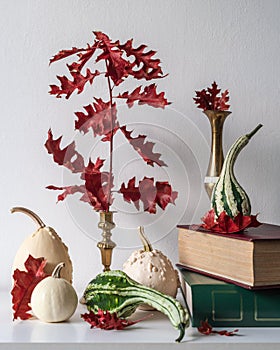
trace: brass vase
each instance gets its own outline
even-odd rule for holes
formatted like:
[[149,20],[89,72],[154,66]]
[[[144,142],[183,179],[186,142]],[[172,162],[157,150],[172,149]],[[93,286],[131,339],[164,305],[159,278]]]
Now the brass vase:
[[100,220],[98,224],[98,228],[102,229],[102,239],[101,241],[97,243],[97,247],[100,249],[101,253],[101,257],[102,263],[104,267],[103,271],[110,271],[110,269],[112,258],[112,251],[116,245],[111,239],[112,233],[111,235],[111,231],[115,226],[115,225],[113,221],[113,212],[109,211],[107,212],[103,211],[99,213],[100,215]]
[[218,179],[223,165],[224,160],[223,149],[223,142],[222,138],[223,134],[223,128],[224,122],[227,117],[231,112],[229,111],[208,110],[204,111],[210,122],[211,128],[211,150],[208,168],[206,174],[204,184],[206,191],[211,200],[212,193],[214,186]]

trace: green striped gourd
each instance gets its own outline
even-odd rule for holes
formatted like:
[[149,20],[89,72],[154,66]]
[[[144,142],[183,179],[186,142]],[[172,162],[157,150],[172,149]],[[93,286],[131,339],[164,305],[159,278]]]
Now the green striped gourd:
[[168,316],[173,326],[181,332],[177,340],[175,341],[180,342],[184,336],[185,332],[185,327],[189,325],[189,319],[187,311],[183,307],[177,300],[170,296],[165,295],[153,289],[140,284],[132,279],[125,273],[119,270],[114,270],[101,273],[89,283],[85,291],[84,296],[87,308],[95,313],[100,309],[111,313],[116,312],[119,318],[126,318],[133,314],[138,306],[143,303],[147,304]]
[[240,185],[237,181],[234,172],[234,165],[238,155],[241,151],[248,143],[251,138],[262,126],[260,123],[252,132],[241,137],[236,140],[229,150],[224,161],[220,176],[213,190],[211,201],[212,207],[214,210],[216,215],[218,216],[224,211],[232,218],[236,217],[240,212],[245,216],[249,216],[251,213],[251,207],[249,198],[244,189]]

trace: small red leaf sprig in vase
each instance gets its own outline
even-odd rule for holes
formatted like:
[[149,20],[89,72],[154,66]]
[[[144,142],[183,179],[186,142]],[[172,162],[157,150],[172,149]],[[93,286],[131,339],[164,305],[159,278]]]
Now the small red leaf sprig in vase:
[[[50,94],[59,98],[64,97],[68,99],[76,92],[80,95],[88,85],[94,85],[96,79],[103,78],[107,86],[108,94],[106,99],[99,97],[94,97],[91,103],[83,107],[84,111],[76,111],[75,130],[84,133],[92,132],[93,137],[100,137],[101,141],[108,144],[108,169],[104,170],[106,160],[98,157],[93,162],[90,158],[86,165],[83,156],[78,152],[74,141],[64,148],[60,148],[62,137],[55,139],[50,129],[45,146],[49,154],[53,156],[54,162],[69,169],[73,173],[80,174],[80,179],[82,183],[70,186],[48,186],[47,189],[63,191],[58,195],[58,201],[64,200],[68,195],[77,193],[81,195],[80,200],[88,203],[97,211],[109,211],[110,207],[113,202],[113,192],[121,194],[124,200],[134,204],[139,211],[141,202],[144,210],[150,213],[157,213],[157,206],[164,210],[169,203],[174,204],[178,194],[167,181],[155,181],[153,177],[145,177],[137,182],[135,176],[126,183],[122,183],[120,189],[114,190],[113,160],[114,150],[114,137],[116,133],[121,134],[148,165],[166,166],[159,153],[154,153],[154,143],[146,140],[146,135],[133,135],[133,130],[128,130],[126,125],[121,124],[118,117],[117,101],[125,101],[129,109],[136,105],[146,105],[156,108],[164,108],[169,104],[163,92],[157,92],[157,87],[154,83],[143,86],[138,84],[132,91],[119,92],[119,86],[129,78],[135,81],[142,80],[148,82],[152,80],[164,78],[159,58],[154,58],[156,52],[152,50],[147,50],[147,46],[143,44],[134,48],[132,39],[122,44],[118,41],[113,41],[105,34],[101,32],[94,32],[95,39],[92,44],[88,44],[85,48],[74,48],[67,50],[61,50],[50,60],[50,64],[69,57],[75,55],[76,61],[66,65],[71,78],[64,76],[57,76],[60,85],[50,85]],[[99,62],[103,63],[104,71],[90,68]]]
[[217,83],[214,81],[211,86],[207,88],[200,91],[195,91],[196,95],[193,99],[198,108],[204,110],[202,111],[211,110],[216,110],[225,111],[229,109],[230,105],[228,104],[229,100],[229,91],[227,90],[221,93],[221,89],[219,89]]

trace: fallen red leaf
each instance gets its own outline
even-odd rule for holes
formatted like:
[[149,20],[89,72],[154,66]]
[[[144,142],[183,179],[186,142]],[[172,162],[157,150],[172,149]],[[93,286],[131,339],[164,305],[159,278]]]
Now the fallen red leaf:
[[232,331],[223,330],[219,331],[213,330],[212,326],[208,323],[208,320],[205,321],[201,321],[200,324],[201,324],[200,327],[197,328],[200,333],[205,335],[216,334],[227,336],[232,336],[236,335],[236,333],[240,330],[236,329]]
[[97,314],[96,312],[96,314],[92,311],[89,312],[81,315],[82,318],[92,326],[89,328],[94,328],[94,327],[106,330],[122,330],[127,327],[135,324],[148,318],[152,316],[152,314],[145,317],[141,319],[134,321],[130,321],[125,319],[119,318],[115,312],[113,313],[108,312],[110,311],[104,311],[99,309]]
[[33,258],[30,254],[24,265],[25,265],[26,271],[21,271],[18,269],[15,270],[13,275],[14,283],[12,291],[11,290],[14,315],[13,320],[19,318],[23,320],[29,319],[32,315],[27,312],[31,310],[30,304],[29,306],[32,292],[36,285],[48,275],[44,272],[44,268],[47,262],[44,258]]
[[257,220],[257,215],[244,216],[240,212],[236,217],[232,218],[224,211],[216,218],[214,209],[209,210],[201,219],[203,222],[202,227],[213,232],[222,233],[235,233],[240,232],[249,227],[257,227],[262,224]]

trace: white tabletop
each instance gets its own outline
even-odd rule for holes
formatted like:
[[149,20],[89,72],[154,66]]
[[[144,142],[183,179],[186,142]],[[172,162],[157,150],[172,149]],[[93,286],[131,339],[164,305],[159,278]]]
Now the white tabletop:
[[[195,328],[188,328],[184,340],[179,344],[174,341],[178,336],[180,332],[173,328],[168,318],[158,312],[153,312],[153,317],[120,331],[106,331],[98,329],[90,329],[90,325],[80,318],[80,314],[86,312],[86,308],[80,304],[73,317],[68,322],[53,324],[47,324],[35,319],[23,321],[18,320],[12,321],[11,297],[9,291],[0,291],[0,349],[14,349],[12,350],[23,349],[29,350],[36,349],[45,350],[60,349],[58,350],[86,349],[115,350],[120,349],[124,350],[129,349],[138,350],[142,350],[145,345],[150,349],[171,349],[176,348],[200,350],[248,349],[261,350],[280,350],[280,328],[240,328],[237,336],[229,337],[217,335],[202,336]],[[133,319],[141,318],[148,313],[140,310],[133,315]]]

